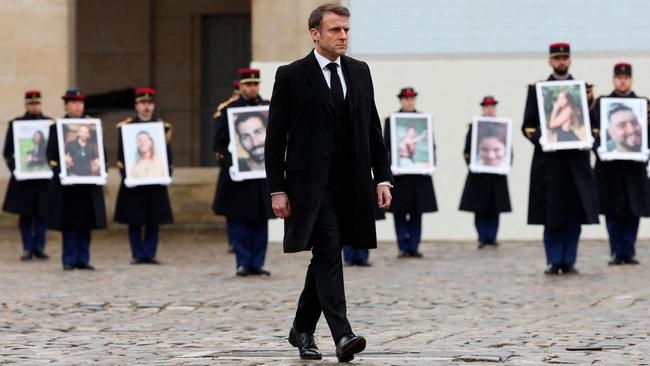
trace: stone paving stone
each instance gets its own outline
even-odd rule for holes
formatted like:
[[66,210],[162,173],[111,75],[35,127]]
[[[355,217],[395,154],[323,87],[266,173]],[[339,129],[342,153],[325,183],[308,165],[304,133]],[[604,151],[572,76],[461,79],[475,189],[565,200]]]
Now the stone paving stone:
[[[284,255],[279,244],[270,244],[266,267],[274,274],[267,278],[239,278],[234,275],[234,256],[227,254],[223,237],[165,231],[159,251],[163,266],[132,266],[125,239],[112,232],[94,234],[91,263],[99,269],[95,272],[61,271],[59,238],[48,242],[49,261],[25,263],[18,260],[21,250],[17,232],[0,232],[0,364],[105,365],[125,364],[188,365],[336,365],[334,344],[323,317],[317,328],[317,339],[325,359],[315,362],[301,361],[286,340],[310,254]],[[592,365],[650,365],[650,289],[647,284],[650,273],[650,242],[644,241],[637,245],[641,266],[607,267],[608,245],[604,240],[581,243],[578,265],[580,276],[556,277],[542,276],[544,252],[541,243],[506,242],[497,250],[477,251],[474,243],[439,242],[422,244],[423,260],[398,260],[394,243],[384,243],[371,254],[372,268],[345,267],[345,276],[349,315],[354,331],[367,337],[368,347],[352,364],[373,365],[440,365],[459,364],[486,365],[541,365],[545,364]]]

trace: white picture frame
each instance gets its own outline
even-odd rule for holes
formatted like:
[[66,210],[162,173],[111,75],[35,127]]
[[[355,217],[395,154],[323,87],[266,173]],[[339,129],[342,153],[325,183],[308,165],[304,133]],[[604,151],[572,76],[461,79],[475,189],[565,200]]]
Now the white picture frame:
[[[59,153],[60,179],[62,185],[92,184],[97,185],[105,185],[107,180],[107,174],[105,162],[102,127],[100,119],[83,118],[57,119],[57,133]],[[77,151],[78,147],[73,143],[79,136],[79,132],[83,129],[88,134],[87,145],[88,149]],[[77,166],[73,165],[76,161]],[[72,165],[68,162],[71,161]]]
[[435,171],[435,159],[433,125],[431,113],[393,113],[390,115],[391,147],[391,169],[394,175],[416,174],[425,175],[432,175]]
[[49,165],[46,153],[46,148],[49,137],[49,130],[53,120],[43,119],[38,120],[16,120],[12,122],[14,153],[15,168],[13,174],[17,181],[41,179],[51,179],[54,175]]
[[[144,123],[131,123],[121,126],[122,144],[124,155],[124,163],[125,175],[124,184],[128,187],[133,187],[147,185],[168,185],[173,181],[170,175],[167,151],[167,144],[165,132],[165,127],[163,122],[148,122]],[[144,156],[140,150],[141,145],[149,143],[152,151],[148,156]]]
[[[537,99],[541,133],[540,142],[543,151],[569,150],[574,149],[586,150],[592,148],[594,140],[591,134],[591,127],[586,92],[586,85],[584,81],[578,80],[564,80],[562,81],[552,81],[540,82],[536,84]],[[556,122],[561,124],[556,126]]]
[[269,105],[263,105],[259,106],[237,107],[227,108],[230,143],[228,147],[232,157],[232,165],[228,171],[233,181],[240,181],[252,179],[266,179],[266,174],[264,156],[264,144],[268,122]]
[[[599,156],[603,161],[618,160],[627,160],[644,162],[648,160],[650,152],[648,148],[648,130],[647,99],[643,98],[610,98],[606,97],[600,99],[600,147],[598,151]],[[628,123],[636,130],[632,138],[639,142],[639,146],[630,146],[624,147],[612,137],[618,135],[621,131],[617,131],[612,124],[612,119],[616,119],[615,124]],[[627,115],[634,120],[625,121]]]
[[471,151],[469,170],[473,173],[488,173],[493,174],[506,175],[510,172],[512,157],[512,120],[508,118],[477,116],[472,121]]

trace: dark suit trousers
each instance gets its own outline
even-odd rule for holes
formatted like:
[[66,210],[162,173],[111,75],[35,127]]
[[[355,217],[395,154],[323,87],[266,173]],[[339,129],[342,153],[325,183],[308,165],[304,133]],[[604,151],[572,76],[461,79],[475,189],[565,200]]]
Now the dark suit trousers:
[[341,245],[339,225],[340,214],[337,214],[337,204],[334,193],[329,190],[325,193],[312,234],[312,258],[307,271],[304,288],[300,297],[293,326],[298,332],[313,334],[322,311],[330,329],[334,342],[338,341],[342,337],[352,333],[347,317],[343,272],[341,256]]

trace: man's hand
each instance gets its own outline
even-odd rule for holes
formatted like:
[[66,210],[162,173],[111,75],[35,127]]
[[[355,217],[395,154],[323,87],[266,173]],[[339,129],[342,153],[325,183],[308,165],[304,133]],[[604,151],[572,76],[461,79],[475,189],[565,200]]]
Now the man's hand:
[[291,210],[289,200],[287,194],[283,193],[273,194],[271,198],[272,200],[272,207],[273,211],[278,218],[283,219],[289,218],[291,215]]
[[392,200],[392,196],[390,192],[390,187],[385,185],[378,185],[376,189],[377,193],[378,203],[378,207],[381,209],[388,209],[390,206]]

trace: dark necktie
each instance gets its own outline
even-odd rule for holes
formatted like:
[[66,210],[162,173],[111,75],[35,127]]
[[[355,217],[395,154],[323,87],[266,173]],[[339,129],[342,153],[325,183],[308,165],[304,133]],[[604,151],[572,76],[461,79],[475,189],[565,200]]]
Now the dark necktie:
[[330,63],[326,66],[330,71],[330,87],[332,95],[332,99],[335,106],[342,108],[344,104],[344,98],[342,85],[337,71],[339,66],[335,63]]

